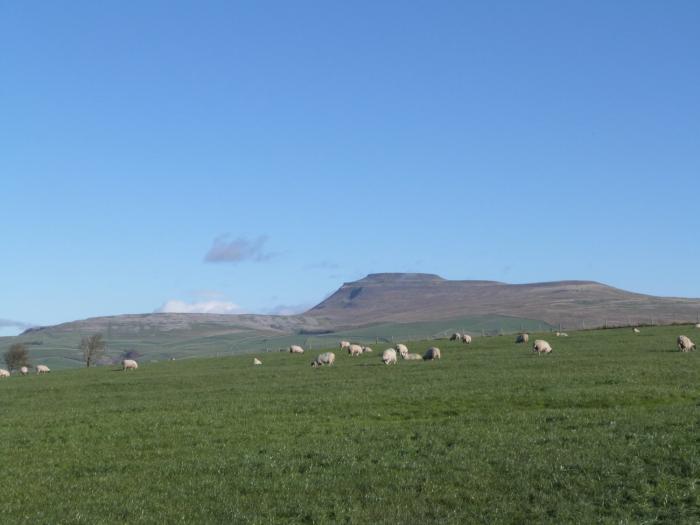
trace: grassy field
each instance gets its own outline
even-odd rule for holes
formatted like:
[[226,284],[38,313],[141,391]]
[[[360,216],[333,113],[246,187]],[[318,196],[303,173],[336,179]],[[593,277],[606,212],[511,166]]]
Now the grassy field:
[[[66,370],[43,376],[13,377],[0,381],[2,465],[0,472],[0,514],[2,523],[495,523],[699,523],[700,515],[700,353],[679,354],[674,340],[681,332],[700,340],[700,330],[690,327],[654,327],[635,335],[630,329],[572,332],[567,339],[547,336],[555,352],[539,358],[509,337],[480,337],[470,346],[439,341],[444,356],[440,362],[402,362],[388,368],[380,363],[380,350],[354,359],[339,353],[335,367],[309,368],[313,355],[259,354],[264,364],[253,368],[251,355],[143,364],[137,372],[122,373],[110,368]],[[421,351],[434,341],[409,344],[411,351]]]
[[[553,328],[543,321],[504,316],[488,315],[427,322],[397,323],[382,323],[330,334],[293,334],[283,335],[247,329],[224,330],[220,327],[197,322],[187,331],[177,330],[167,331],[145,330],[136,333],[111,330],[103,333],[107,344],[107,356],[119,362],[124,352],[134,351],[141,355],[141,361],[160,361],[172,358],[227,356],[251,352],[276,351],[294,344],[301,344],[305,347],[317,349],[335,345],[340,338],[365,343],[388,342],[445,336],[456,330],[468,331],[476,335]],[[58,331],[49,329],[17,337],[0,337],[0,353],[5,352],[10,345],[19,342],[27,344],[33,364],[47,364],[51,369],[79,368],[85,365],[79,348],[81,337],[86,333]]]

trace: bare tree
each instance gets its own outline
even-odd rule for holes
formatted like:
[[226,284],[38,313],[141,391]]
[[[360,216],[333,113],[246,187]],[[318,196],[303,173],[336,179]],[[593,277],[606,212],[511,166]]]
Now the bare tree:
[[80,349],[82,350],[86,365],[89,369],[90,365],[94,365],[98,358],[105,352],[106,344],[101,333],[99,333],[91,336],[83,337],[80,344]]
[[4,360],[9,370],[18,369],[24,366],[29,366],[29,355],[25,344],[21,343],[15,343],[4,353]]

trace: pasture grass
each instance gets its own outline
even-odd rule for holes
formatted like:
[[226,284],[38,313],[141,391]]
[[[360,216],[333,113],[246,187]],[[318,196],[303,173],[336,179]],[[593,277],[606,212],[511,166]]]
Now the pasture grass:
[[[176,358],[227,356],[253,352],[274,351],[297,344],[316,349],[332,346],[341,338],[364,343],[384,342],[442,337],[456,331],[468,331],[476,335],[486,333],[513,332],[519,330],[546,330],[553,327],[541,321],[515,317],[495,315],[483,315],[436,321],[400,323],[382,323],[325,334],[284,334],[232,327],[227,329],[206,323],[192,323],[188,330],[174,330],[162,331],[143,328],[138,331],[121,331],[116,327],[103,333],[107,346],[106,356],[118,362],[126,351],[138,352],[141,361],[158,361]],[[24,342],[29,351],[32,364],[44,364],[53,369],[80,368],[84,366],[84,359],[80,347],[81,336],[90,334],[49,328],[42,331],[33,331],[17,337],[0,337],[0,353],[5,352],[13,343]]]
[[[443,358],[436,362],[401,362],[392,367],[380,363],[381,349],[354,359],[337,351],[336,365],[315,370],[308,365],[315,354],[258,354],[264,365],[252,367],[252,355],[142,364],[138,371],[124,373],[111,368],[66,370],[42,376],[14,377],[0,381],[2,465],[0,472],[0,515],[3,523],[519,523],[697,523],[700,519],[700,355],[678,353],[674,340],[681,332],[699,340],[700,330],[688,326],[646,328],[637,336],[628,329],[570,332],[568,339],[541,334],[555,348],[551,356],[536,356],[509,336],[476,338],[470,346],[440,340]],[[410,351],[421,351],[437,342],[409,343]]]

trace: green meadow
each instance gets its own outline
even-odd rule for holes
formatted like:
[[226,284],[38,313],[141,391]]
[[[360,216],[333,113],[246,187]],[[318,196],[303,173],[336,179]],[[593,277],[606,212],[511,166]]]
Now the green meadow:
[[[478,337],[470,346],[444,340],[409,342],[409,350],[422,352],[430,345],[440,346],[444,358],[434,362],[403,362],[387,367],[380,362],[382,345],[356,359],[337,351],[336,366],[313,369],[308,365],[318,349],[299,356],[280,352],[142,363],[138,371],[124,373],[115,367],[59,370],[47,375],[0,379],[2,466],[0,470],[0,514],[2,523],[366,523],[370,524],[557,523],[699,523],[700,515],[700,354],[680,354],[674,343],[680,332],[700,340],[700,330],[689,326],[643,328],[637,336],[629,329],[570,332],[568,339],[540,333],[555,349],[550,356],[538,356],[509,336]],[[261,367],[251,365],[254,355],[264,361]]]
[[[237,355],[254,352],[278,351],[293,344],[302,344],[305,348],[320,349],[335,346],[338,340],[345,339],[368,344],[389,344],[400,341],[446,337],[456,330],[467,331],[475,335],[508,333],[520,330],[546,330],[554,327],[542,321],[515,317],[495,315],[483,315],[446,320],[403,323],[381,323],[329,333],[310,334],[267,332],[234,326],[228,329],[205,323],[192,323],[190,329],[169,331],[142,329],[135,331],[121,331],[115,328],[102,332],[108,347],[105,356],[118,362],[125,352],[136,352],[142,360],[147,362],[196,357],[216,357]],[[79,368],[84,366],[84,360],[80,348],[81,337],[93,334],[74,331],[50,329],[30,332],[18,337],[0,337],[0,352],[6,351],[12,344],[21,342],[27,345],[33,364],[46,364],[52,369]]]

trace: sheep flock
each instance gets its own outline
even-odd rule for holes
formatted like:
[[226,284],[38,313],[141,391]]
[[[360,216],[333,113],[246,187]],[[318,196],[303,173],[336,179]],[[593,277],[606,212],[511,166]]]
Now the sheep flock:
[[[403,343],[397,343],[393,347],[385,349],[378,357],[384,365],[396,365],[400,361],[439,361],[442,357],[442,352],[440,348],[433,346],[428,348],[422,353],[410,352],[408,346]],[[371,347],[343,340],[339,342],[339,348],[342,352],[346,352],[350,358],[358,358],[374,351]],[[336,363],[336,354],[332,352],[324,352],[314,358],[311,362],[312,368],[331,367]],[[548,341],[541,339],[536,339],[532,345],[532,352],[540,356],[548,355],[553,353],[553,347]],[[686,353],[696,350],[696,345],[687,335],[679,335],[675,341],[679,352]],[[449,341],[460,342],[468,345],[472,343],[472,338],[469,334],[456,332],[449,337]],[[125,359],[121,361],[123,371],[138,370],[138,363],[132,359]],[[515,344],[527,344],[529,340],[529,333],[522,332],[516,335]],[[47,374],[51,371],[47,365],[39,364],[34,367],[37,375]],[[286,350],[291,354],[302,354],[306,351],[299,345],[291,345]],[[0,368],[0,379],[12,377],[12,370]],[[15,371],[21,376],[29,375],[29,367],[21,366]],[[254,366],[262,366],[262,361],[255,356],[252,361]],[[557,337],[568,337],[567,333],[558,331],[551,334]],[[638,327],[633,327],[632,331],[635,335],[642,333]],[[696,324],[695,328],[700,328],[700,324]]]

